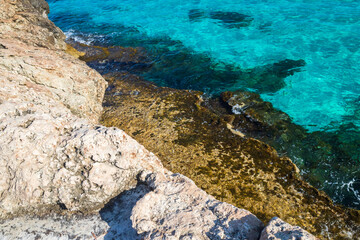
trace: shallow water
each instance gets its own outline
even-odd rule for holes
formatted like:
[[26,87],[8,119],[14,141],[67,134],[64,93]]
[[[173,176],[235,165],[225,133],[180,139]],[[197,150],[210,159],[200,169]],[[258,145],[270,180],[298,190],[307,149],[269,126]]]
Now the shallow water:
[[[154,58],[155,65],[144,77],[164,86],[202,90],[210,94],[217,94],[226,90],[246,89],[260,93],[263,99],[271,102],[274,106],[290,115],[294,122],[317,134],[327,132],[325,136],[342,149],[337,152],[344,152],[351,155],[351,167],[343,171],[310,168],[305,164],[301,164],[304,172],[313,172],[317,176],[323,176],[318,187],[323,188],[337,201],[353,207],[360,207],[359,132],[360,118],[360,0],[339,1],[303,0],[189,0],[185,1],[173,0],[136,1],[124,0],[83,1],[65,0],[48,0],[51,10],[50,17],[68,36],[87,43],[96,44],[131,46],[144,46]],[[303,60],[307,63],[300,71],[286,77],[261,76],[255,83],[248,77],[244,77],[244,73],[285,60]],[[311,161],[326,162],[323,158]],[[293,157],[299,164],[304,160],[297,160]],[[343,161],[337,158],[331,161]],[[337,191],[351,196],[344,196]]]

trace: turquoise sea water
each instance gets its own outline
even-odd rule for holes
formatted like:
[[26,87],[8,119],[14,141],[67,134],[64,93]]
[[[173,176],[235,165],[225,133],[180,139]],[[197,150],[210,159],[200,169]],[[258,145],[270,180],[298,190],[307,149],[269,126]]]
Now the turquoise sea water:
[[[360,143],[358,127],[360,127],[360,0],[329,1],[317,0],[149,0],[85,0],[81,1],[69,0],[48,0],[51,11],[50,17],[68,36],[90,44],[97,44],[131,46],[144,46],[153,55],[157,56],[158,68],[146,75],[147,79],[172,87],[196,89],[215,94],[228,90],[245,89],[260,93],[263,99],[270,102],[277,108],[289,114],[293,121],[312,132],[333,132],[345,142],[351,142],[351,152],[355,155],[351,172],[328,174],[319,186],[324,188],[334,199],[347,205],[358,208],[360,204],[360,165],[359,161]],[[286,59],[303,60],[307,63],[293,74],[281,80],[274,78],[272,83],[244,81],[239,69],[243,72],[280,62]]]

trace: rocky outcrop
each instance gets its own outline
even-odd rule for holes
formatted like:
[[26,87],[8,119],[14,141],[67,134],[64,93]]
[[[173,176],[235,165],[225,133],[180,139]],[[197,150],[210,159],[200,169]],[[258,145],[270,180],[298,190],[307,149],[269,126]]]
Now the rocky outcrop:
[[269,239],[276,240],[292,239],[301,240],[315,240],[318,238],[316,238],[304,230],[297,226],[292,226],[289,224],[283,221],[280,218],[274,217],[268,224],[262,232],[260,239],[261,240]]
[[48,4],[42,0],[16,0],[12,1],[8,0],[0,0],[0,7],[4,10],[0,12],[0,28],[1,38],[14,39],[21,41],[31,46],[44,47],[51,49],[66,49],[66,43],[64,42],[65,36],[63,32],[50,21],[47,18],[47,14],[49,10]]
[[101,110],[100,104],[106,84],[102,77],[79,60],[65,52],[66,46],[63,33],[49,21],[46,16],[48,9],[46,2],[39,0],[1,0],[0,13],[0,169],[2,175],[0,181],[0,239],[72,239],[76,238],[89,239],[171,239],[258,239],[264,224],[250,212],[219,201],[197,187],[194,182],[182,175],[173,173],[165,169],[158,158],[120,129],[95,125]]
[[[66,50],[65,35],[47,18],[48,6],[46,2],[41,0],[23,1],[9,1],[1,0],[1,8],[6,10],[0,12],[0,38],[2,47],[0,58],[1,58],[0,67],[3,71],[8,71],[1,76],[8,79],[17,77],[22,85],[33,83],[44,86],[47,92],[51,92],[53,98],[59,100],[64,104],[70,108],[72,112],[81,117],[84,117],[95,123],[97,121],[102,109],[101,104],[106,85],[106,83],[96,71],[86,68],[84,63],[70,56],[61,50]],[[51,50],[59,50],[55,52]],[[21,81],[19,76],[22,76]]]
[[[302,179],[296,166],[289,158],[279,156],[273,148],[266,144],[253,138],[244,130],[258,129],[262,126],[253,118],[258,115],[246,118],[248,114],[234,115],[231,107],[219,99],[204,99],[201,92],[180,90],[160,87],[145,81],[139,76],[126,71],[104,75],[110,84],[105,94],[104,111],[101,121],[106,126],[116,126],[127,132],[148,149],[156,154],[169,170],[183,174],[192,179],[197,185],[216,198],[249,210],[266,223],[276,215],[291,224],[300,226],[313,234],[332,239],[358,239],[360,232],[360,213],[356,210],[343,208],[334,204],[330,198],[323,192],[317,190]],[[273,124],[280,127],[288,120],[288,116],[284,114],[282,119],[274,117],[275,113],[268,111],[264,121],[276,120]],[[235,110],[242,111],[240,104]],[[250,113],[251,109],[247,108],[246,113]]]

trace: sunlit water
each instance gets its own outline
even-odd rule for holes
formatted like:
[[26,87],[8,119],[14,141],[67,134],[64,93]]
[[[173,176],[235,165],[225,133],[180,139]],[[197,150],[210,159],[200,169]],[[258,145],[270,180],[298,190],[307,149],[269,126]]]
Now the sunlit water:
[[[164,0],[104,0],[100,1],[90,0],[48,0],[51,11],[50,17],[67,35],[89,43],[101,42],[112,45],[145,46],[153,53],[165,48],[170,52],[182,48],[194,54],[201,54],[208,57],[226,77],[220,78],[220,83],[210,84],[202,83],[200,87],[186,82],[187,76],[180,75],[183,82],[169,82],[163,79],[169,78],[176,79],[176,76],[168,76],[164,73],[149,77],[153,81],[172,87],[193,88],[216,94],[225,90],[246,89],[260,93],[263,99],[271,102],[274,106],[290,115],[294,122],[305,127],[310,131],[338,131],[341,126],[348,125],[358,130],[360,122],[360,0],[327,1],[315,0]],[[304,59],[306,64],[300,72],[286,78],[284,87],[275,91],[265,91],[247,86],[239,79],[231,79],[231,71],[236,68],[247,69],[278,62],[286,59]],[[323,179],[323,184],[338,191],[350,192],[352,196],[350,206],[357,207],[360,203],[360,188],[359,167],[355,166],[351,173],[344,179],[335,174],[334,179]],[[211,13],[218,12],[235,12],[246,15],[251,19],[250,24],[240,27],[232,27],[229,23],[211,17]],[[350,133],[342,138],[355,138]],[[231,67],[224,70],[224,64]],[[352,141],[359,144],[359,138]],[[171,71],[166,71],[167,75],[171,75]],[[358,145],[352,147],[356,149]]]

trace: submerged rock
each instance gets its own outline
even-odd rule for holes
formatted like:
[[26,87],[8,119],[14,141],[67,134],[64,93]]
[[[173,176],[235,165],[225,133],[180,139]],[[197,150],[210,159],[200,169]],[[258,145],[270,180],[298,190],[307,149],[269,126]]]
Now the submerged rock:
[[191,9],[188,13],[189,20],[192,22],[198,22],[203,19],[207,18],[215,20],[220,24],[225,27],[228,28],[239,28],[246,27],[250,26],[250,25],[253,20],[253,18],[247,15],[236,12],[217,11],[213,11],[208,13],[200,9]]
[[360,131],[355,125],[342,125],[338,131],[327,131],[309,132],[304,128],[298,125],[294,124],[288,115],[274,108],[271,103],[263,101],[258,94],[249,92],[237,91],[235,92],[226,92],[222,94],[222,99],[231,109],[235,115],[232,120],[232,125],[235,130],[265,142],[276,148],[280,155],[286,155],[294,159],[299,168],[304,170],[303,177],[313,185],[324,190],[336,201],[341,202],[351,207],[358,208],[358,199],[356,191],[360,188],[356,185],[360,178],[358,164],[360,158],[357,153],[360,146],[359,135],[360,137]]
[[112,72],[124,71],[135,72],[144,71],[150,68],[153,63],[146,53],[145,49],[140,47],[136,48],[115,46],[111,47],[87,46],[87,45],[75,42],[72,40],[68,40],[68,42],[74,49],[83,53],[79,58],[82,60],[86,61],[89,66],[95,68],[98,72],[102,74],[106,74]]
[[228,28],[235,28],[248,27],[251,23],[253,20],[253,18],[247,15],[235,12],[234,12],[233,12],[213,11],[215,12],[210,12],[210,13],[209,17],[212,19],[219,20],[221,24]]
[[204,18],[205,18],[205,12],[203,10],[197,9],[191,9],[188,14],[189,20],[193,22],[196,22]]
[[[204,100],[201,92],[180,90],[158,87],[131,73],[122,72],[105,75],[111,87],[105,94],[104,111],[101,122],[107,126],[116,126],[123,129],[158,156],[164,165],[172,171],[184,174],[195,181],[202,189],[219,199],[249,210],[254,213],[263,221],[268,221],[274,216],[278,216],[291,224],[298,225],[319,236],[334,238],[342,236],[344,232],[352,233],[351,238],[357,238],[360,233],[359,224],[360,220],[358,211],[342,208],[333,204],[331,199],[302,180],[297,167],[287,157],[279,157],[274,149],[264,143],[241,134],[234,134],[238,128],[234,128],[236,116],[231,113],[231,108],[226,107],[226,103],[219,101],[218,105],[211,104],[213,108],[208,108],[208,100]],[[283,121],[289,121],[288,116],[284,115]]]
[[303,59],[297,60],[286,59],[281,61],[270,64],[249,69],[239,72],[239,81],[235,84],[245,87],[249,89],[253,89],[260,93],[268,93],[275,92],[281,89],[286,86],[285,78],[293,75],[297,72],[300,72],[302,67],[303,67],[307,64]]

